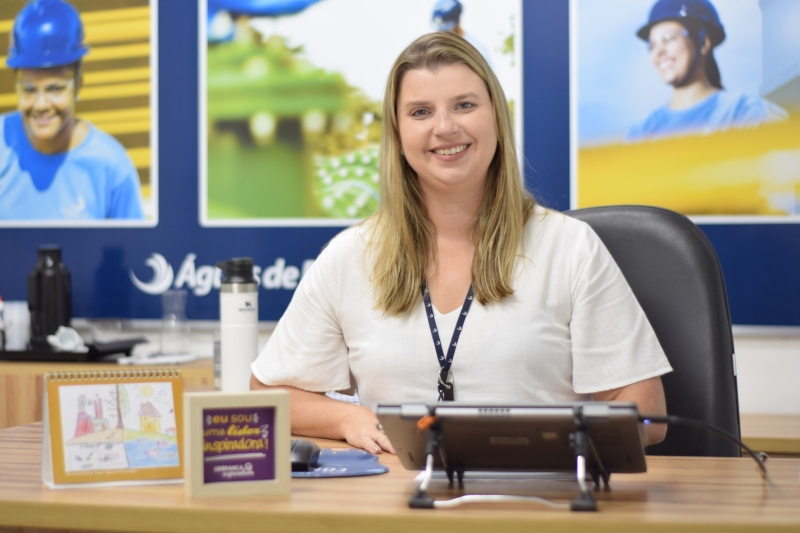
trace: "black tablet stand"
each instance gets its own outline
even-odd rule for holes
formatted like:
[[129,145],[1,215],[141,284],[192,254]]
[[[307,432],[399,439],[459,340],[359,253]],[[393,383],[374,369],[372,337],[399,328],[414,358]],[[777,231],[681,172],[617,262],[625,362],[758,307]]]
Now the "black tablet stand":
[[[600,483],[602,479],[604,489],[608,491],[610,475],[604,467],[589,437],[587,425],[582,406],[577,406],[573,409],[575,430],[570,436],[570,445],[574,450],[576,461],[576,474],[580,489],[580,495],[567,504],[561,504],[535,496],[481,495],[467,495],[449,500],[434,500],[427,492],[433,473],[434,458],[439,454],[451,487],[456,476],[459,488],[463,488],[464,467],[454,468],[447,463],[442,444],[442,430],[436,419],[429,428],[425,449],[426,466],[421,484],[409,499],[409,507],[414,508],[434,508],[451,507],[474,501],[536,501],[558,508],[568,508],[573,511],[597,511],[596,499],[584,480],[587,473],[591,476],[596,491],[600,489]],[[587,469],[587,458],[590,451],[594,460]]]

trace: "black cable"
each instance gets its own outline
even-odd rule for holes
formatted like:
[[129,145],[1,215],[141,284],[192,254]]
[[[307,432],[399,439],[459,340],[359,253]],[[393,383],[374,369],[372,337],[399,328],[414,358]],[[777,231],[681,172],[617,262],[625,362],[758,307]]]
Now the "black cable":
[[736,437],[721,429],[707,423],[687,418],[670,415],[639,415],[639,421],[645,424],[658,423],[693,426],[708,430],[720,435],[735,443],[747,452],[757,463],[761,471],[762,476],[770,485],[774,485],[770,479],[764,462],[768,456],[760,452],[758,454]]

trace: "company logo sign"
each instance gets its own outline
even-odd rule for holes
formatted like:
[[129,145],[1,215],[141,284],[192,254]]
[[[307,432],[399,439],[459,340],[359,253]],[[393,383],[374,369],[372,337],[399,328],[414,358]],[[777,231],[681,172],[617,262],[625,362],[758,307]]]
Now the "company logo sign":
[[[192,291],[195,296],[205,296],[210,293],[212,289],[219,289],[221,285],[222,270],[212,265],[196,265],[196,254],[190,253],[186,255],[176,275],[173,268],[162,254],[154,253],[145,260],[145,264],[152,270],[152,278],[148,281],[141,281],[131,269],[129,273],[130,280],[137,289],[147,294],[154,295],[159,295],[172,288],[178,289],[184,287]],[[278,257],[273,264],[264,269],[259,265],[254,265],[254,275],[259,286],[268,290],[294,290],[302,277],[313,263],[313,259],[306,259],[301,266],[287,265],[284,258]]]

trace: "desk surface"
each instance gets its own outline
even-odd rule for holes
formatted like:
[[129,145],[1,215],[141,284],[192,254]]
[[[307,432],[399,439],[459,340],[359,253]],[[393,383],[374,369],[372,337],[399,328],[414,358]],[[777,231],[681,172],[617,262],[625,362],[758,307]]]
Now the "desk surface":
[[[0,429],[18,426],[41,420],[42,376],[48,371],[85,371],[127,368],[111,363],[53,363],[0,361]],[[770,454],[787,454],[800,455],[800,415],[741,414],[741,429],[744,442],[757,451],[764,451]],[[181,371],[186,389],[207,390],[213,387],[213,377],[212,360],[202,359],[174,367]],[[162,365],[151,368],[166,368]]]
[[[0,429],[13,427],[40,421],[42,417],[42,376],[47,372],[105,370],[126,369],[114,363],[29,363],[6,361],[0,361]],[[741,415],[742,438],[747,445],[756,450],[774,454],[800,455],[800,415],[787,415],[753,414],[746,413]],[[214,386],[214,374],[210,358],[174,366],[182,373],[185,389],[207,390]],[[136,368],[166,368],[162,366]]]
[[[272,531],[347,532],[369,531],[463,533],[474,531],[585,531],[588,526],[594,531],[619,533],[649,530],[690,532],[787,531],[800,531],[800,458],[770,459],[768,464],[775,488],[764,485],[751,459],[648,457],[648,473],[611,476],[611,491],[598,493],[599,513],[571,513],[531,503],[468,505],[457,509],[415,510],[407,508],[407,498],[412,493],[414,472],[403,470],[395,456],[383,455],[380,460],[391,468],[388,475],[345,479],[294,479],[289,497],[252,497],[188,499],[181,484],[50,491],[41,484],[41,424],[32,424],[0,431],[0,529],[20,527],[106,531],[198,532],[227,531],[267,533]],[[537,494],[565,501],[575,496],[575,483],[516,482],[507,484],[526,491],[535,485]],[[447,489],[441,489],[433,494],[443,497]]]
[[785,454],[800,455],[800,415],[766,414],[741,414],[740,418],[742,438],[745,443],[754,450],[764,451],[770,454]]

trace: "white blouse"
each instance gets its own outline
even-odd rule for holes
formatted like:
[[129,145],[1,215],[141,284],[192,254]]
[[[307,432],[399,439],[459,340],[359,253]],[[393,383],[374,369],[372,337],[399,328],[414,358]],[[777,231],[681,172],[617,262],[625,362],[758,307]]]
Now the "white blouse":
[[[464,324],[451,368],[456,401],[530,403],[588,400],[591,393],[616,388],[669,372],[671,368],[644,313],[609,252],[587,224],[557,212],[538,207],[525,229],[521,254],[515,266],[514,293],[501,301],[484,306],[475,299]],[[290,304],[265,347],[251,367],[256,378],[266,385],[289,385],[311,391],[324,392],[357,389],[361,402],[372,409],[379,403],[436,402],[439,365],[421,297],[417,310],[402,316],[388,316],[375,309],[375,301],[368,277],[368,260],[364,256],[368,227],[362,225],[347,229],[333,239],[301,281]],[[434,311],[443,346],[447,347],[461,308],[445,314]]]

